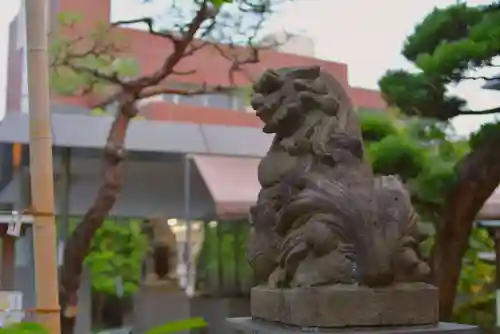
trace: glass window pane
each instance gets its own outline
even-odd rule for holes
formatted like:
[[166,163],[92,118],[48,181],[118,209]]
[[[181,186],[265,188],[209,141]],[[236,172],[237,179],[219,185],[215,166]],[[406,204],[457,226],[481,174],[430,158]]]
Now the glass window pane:
[[247,106],[247,99],[241,96],[234,96],[234,109],[238,110],[239,111],[245,111],[245,110]]
[[200,106],[204,106],[205,104],[205,96],[203,95],[179,95],[178,99],[178,103],[181,104],[186,104]]
[[233,109],[233,97],[229,95],[221,94],[209,94],[211,95],[207,95],[207,106],[216,108]]
[[176,95],[174,94],[163,94],[163,99],[165,102],[174,103],[175,103],[175,101]]

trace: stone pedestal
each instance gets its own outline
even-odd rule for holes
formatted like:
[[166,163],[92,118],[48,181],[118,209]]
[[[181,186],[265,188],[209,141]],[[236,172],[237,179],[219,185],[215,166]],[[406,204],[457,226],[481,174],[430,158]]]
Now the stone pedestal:
[[[171,322],[183,320],[190,318],[190,313],[189,300],[185,292],[178,289],[176,284],[161,283],[152,285],[143,285],[137,293],[134,304],[133,329],[133,334],[142,334],[155,327]],[[188,332],[182,332],[184,334]]]
[[424,326],[386,327],[347,328],[327,329],[320,329],[317,327],[289,327],[282,325],[260,320],[256,320],[249,318],[234,318],[228,320],[228,326],[230,330],[227,334],[298,334],[311,333],[364,334],[368,333],[377,334],[451,334],[480,334],[479,329],[474,326],[445,323],[441,323],[431,326]]
[[435,287],[422,283],[406,283],[384,288],[371,288],[352,285],[337,285],[313,287],[309,288],[277,289],[261,286],[253,288],[251,294],[251,314],[253,318],[299,327],[319,327],[334,328],[378,326],[398,326],[435,325],[439,322],[438,309],[438,291]]
[[435,334],[442,333],[479,334],[478,328],[474,326],[445,323],[439,323],[438,308],[438,290],[433,286],[423,283],[403,283],[384,288],[371,288],[352,285],[336,285],[305,288],[283,289],[275,289],[264,286],[259,286],[252,289],[251,296],[251,318],[233,318],[228,320],[229,333],[238,334],[282,334],[319,333],[335,333],[358,334],[367,333],[390,334],[430,333]]

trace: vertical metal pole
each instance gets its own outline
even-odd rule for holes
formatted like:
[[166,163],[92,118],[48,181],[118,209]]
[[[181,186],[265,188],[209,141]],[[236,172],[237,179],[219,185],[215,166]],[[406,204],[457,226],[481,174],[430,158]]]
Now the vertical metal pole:
[[241,232],[240,226],[241,222],[240,220],[236,220],[232,222],[232,226],[233,238],[234,266],[234,282],[235,294],[237,295],[241,293],[241,289],[240,268],[240,242],[241,244],[240,235],[240,230]]
[[30,164],[32,199],[32,203],[34,210],[43,214],[35,214],[34,229],[35,283],[36,291],[36,307],[47,312],[37,313],[37,321],[46,327],[51,334],[59,334],[61,330],[60,323],[58,292],[56,229],[54,218],[54,195],[53,170],[51,120],[50,110],[48,58],[48,0],[25,0],[28,59],[28,84],[30,123]]
[[496,280],[496,327],[500,329],[500,228],[495,228],[490,230],[490,235],[492,235],[494,239],[495,244],[495,248]]
[[[33,225],[26,229],[26,233],[18,241],[22,241],[22,246],[17,249],[21,250],[16,255],[16,259],[24,255],[19,253],[25,253],[26,259],[20,263],[26,263],[23,272],[24,275],[30,275],[29,280],[30,281],[29,290],[23,291],[23,304],[27,307],[34,307],[36,304],[36,288],[34,278],[34,255],[34,236]],[[31,193],[30,175],[28,167],[23,166],[19,168],[20,178],[20,193],[17,211],[21,212],[27,208],[31,207]],[[34,321],[35,314],[29,314],[27,320],[28,321]],[[21,281],[24,278],[18,277]]]
[[1,283],[1,288],[5,290],[14,290],[15,284],[15,247],[15,237],[6,234],[3,236],[2,249],[2,255],[1,260],[2,260]]
[[70,199],[71,175],[71,148],[63,148],[62,153],[62,160],[61,158],[62,170],[61,180],[62,186],[62,195],[60,201],[60,210],[59,215],[60,219],[59,232],[59,245],[61,248],[68,235],[69,231],[69,211]]
[[190,211],[191,189],[191,163],[189,155],[185,155],[184,160],[184,218],[186,226],[186,239],[184,253],[185,258],[184,262],[186,266],[186,291],[190,294],[192,291],[192,251],[191,247],[192,239],[192,225],[190,219]]
[[221,297],[226,294],[225,283],[224,271],[223,260],[223,235],[222,230],[223,226],[221,225],[225,223],[224,221],[218,221],[216,228],[217,242],[217,265],[218,279],[217,296]]

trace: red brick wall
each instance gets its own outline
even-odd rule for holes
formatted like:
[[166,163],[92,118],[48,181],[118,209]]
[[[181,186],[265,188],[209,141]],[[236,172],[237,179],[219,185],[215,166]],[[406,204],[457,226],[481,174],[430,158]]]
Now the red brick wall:
[[85,26],[89,28],[94,27],[96,23],[102,22],[109,23],[110,19],[111,8],[110,4],[110,0],[56,0],[59,1],[59,11],[62,12],[78,13],[80,15],[85,19]]
[[350,95],[353,102],[356,107],[363,108],[379,110],[384,110],[388,108],[387,104],[379,91],[356,87],[350,87]]
[[262,123],[258,117],[254,114],[241,111],[219,109],[213,108],[203,108],[187,105],[179,105],[161,102],[156,102],[146,105],[141,111],[141,115],[148,119],[177,122],[184,122],[202,124],[227,125],[234,126],[262,127]]
[[[258,77],[265,69],[287,66],[319,65],[337,78],[350,92],[355,106],[376,109],[384,109],[386,105],[378,92],[359,88],[350,88],[348,82],[346,64],[326,61],[302,56],[267,51],[261,53],[261,59],[260,63],[247,66],[246,71],[253,77]],[[260,121],[255,115],[241,112],[189,106],[170,105],[166,103],[153,103],[144,110],[144,115],[149,118],[175,121],[235,125],[260,126]],[[231,63],[219,55],[215,49],[207,47],[201,50],[194,56],[185,59],[178,65],[178,70],[197,70],[193,75],[185,76],[171,76],[169,81],[215,85],[226,85],[231,84],[228,74]],[[142,74],[147,74],[157,70],[164,59],[172,50],[172,46],[170,42],[160,37],[150,35],[142,31],[119,28],[114,32],[126,37],[128,48],[123,51],[123,55],[138,59]],[[110,0],[51,0],[52,9],[64,12],[79,13],[85,19],[71,33],[80,35],[86,34],[94,28],[98,22],[109,22],[110,16]],[[10,30],[9,52],[8,63],[7,108],[8,112],[20,110],[22,52],[15,50],[16,36],[16,24],[11,23]],[[54,99],[62,103],[82,105],[89,105],[89,101],[96,100],[88,97],[60,97],[54,96]],[[246,86],[251,84],[245,75],[235,75],[235,85]]]

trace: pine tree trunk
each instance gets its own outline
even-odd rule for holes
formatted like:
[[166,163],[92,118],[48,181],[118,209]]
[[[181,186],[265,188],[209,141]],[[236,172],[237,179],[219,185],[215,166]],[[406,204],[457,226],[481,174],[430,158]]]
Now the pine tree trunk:
[[119,100],[119,107],[109,133],[104,151],[104,180],[93,203],[78,226],[65,243],[64,256],[60,281],[61,327],[62,334],[72,334],[75,327],[78,301],[77,296],[84,260],[90,250],[92,240],[95,233],[101,226],[114,204],[122,186],[122,164],[125,152],[124,145],[127,129],[131,119],[137,115],[137,109],[135,105],[135,95],[125,93]]
[[443,224],[438,232],[431,262],[433,270],[433,283],[439,287],[440,311],[440,318],[444,321],[449,320],[452,315],[457,286],[460,276],[463,257],[468,247],[470,234],[477,216],[485,202],[491,195],[500,182],[500,155],[496,152],[500,144],[500,132],[491,135],[484,143],[467,154],[458,165],[456,172],[456,182],[446,197],[442,216]]

